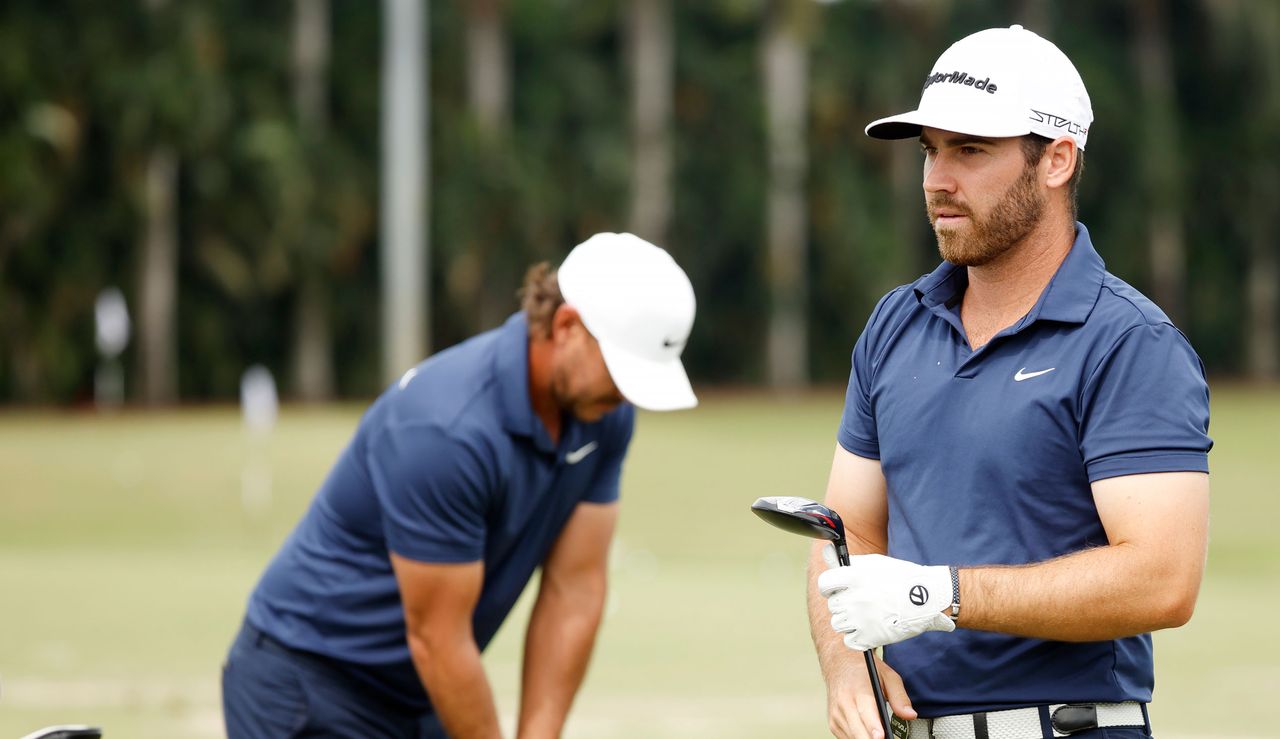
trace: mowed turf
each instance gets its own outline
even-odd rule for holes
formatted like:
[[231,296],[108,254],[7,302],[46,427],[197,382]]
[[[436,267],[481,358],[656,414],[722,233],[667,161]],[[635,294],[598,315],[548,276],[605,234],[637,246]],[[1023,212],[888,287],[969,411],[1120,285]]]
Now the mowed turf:
[[[221,736],[217,680],[223,654],[238,624],[247,593],[355,426],[362,408],[354,405],[316,409],[288,408],[264,450],[246,438],[234,409],[192,409],[155,413],[0,413],[0,737],[12,737],[51,723],[84,722],[104,725],[107,739]],[[763,526],[747,508],[760,495],[791,494],[821,497],[842,401],[836,392],[789,398],[708,394],[699,410],[678,414],[642,414],[625,476],[622,523],[612,559],[613,580],[606,622],[566,737],[709,737],[825,737],[825,696],[808,640],[803,604],[805,541]],[[1152,711],[1160,737],[1267,736],[1265,719],[1280,688],[1280,647],[1268,624],[1280,605],[1280,547],[1273,529],[1280,518],[1279,391],[1214,387],[1213,517],[1210,567],[1196,615],[1189,627],[1157,635],[1157,695]],[[521,634],[529,603],[527,596],[485,657],[507,726],[516,712]],[[270,467],[270,505],[251,514],[241,501],[242,481],[255,458]]]

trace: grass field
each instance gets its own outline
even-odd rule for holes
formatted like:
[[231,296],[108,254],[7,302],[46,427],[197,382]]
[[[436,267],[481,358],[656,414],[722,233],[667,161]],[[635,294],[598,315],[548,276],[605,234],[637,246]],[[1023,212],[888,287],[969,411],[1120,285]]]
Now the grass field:
[[[359,419],[358,405],[317,409],[287,408],[268,449],[274,497],[265,513],[247,516],[240,499],[242,469],[251,452],[234,409],[195,409],[149,414],[0,413],[0,737],[16,737],[47,723],[84,722],[104,725],[108,739],[221,736],[217,678],[222,656],[238,624],[246,595]],[[808,641],[803,605],[803,541],[764,528],[746,509],[757,496],[788,493],[821,498],[841,399],[834,393],[787,399],[712,395],[694,413],[642,415],[625,477],[623,518],[613,557],[613,582],[605,627],[566,735],[580,739],[671,737],[797,738],[825,736],[825,697]],[[1280,643],[1269,623],[1280,608],[1280,545],[1273,530],[1280,518],[1280,392],[1214,387],[1213,520],[1209,570],[1194,620],[1184,629],[1157,635],[1157,695],[1152,711],[1160,737],[1252,737],[1280,735],[1267,717],[1280,688]],[[519,647],[527,602],[523,603],[485,657],[508,725],[516,706]]]

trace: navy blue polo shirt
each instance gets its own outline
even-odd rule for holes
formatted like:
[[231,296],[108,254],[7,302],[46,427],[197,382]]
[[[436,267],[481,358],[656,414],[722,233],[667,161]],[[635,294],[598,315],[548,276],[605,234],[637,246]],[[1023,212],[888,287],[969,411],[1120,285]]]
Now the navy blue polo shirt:
[[355,435],[318,491],[307,513],[276,555],[250,597],[247,618],[255,626],[288,646],[343,662],[354,675],[411,707],[429,707],[411,660],[401,600],[388,552],[413,560],[436,563],[484,562],[484,583],[473,618],[475,639],[483,650],[554,543],[577,503],[611,503],[618,498],[621,465],[633,431],[634,409],[625,404],[593,424],[566,418],[559,444],[554,444],[531,405],[528,386],[528,336],[524,314],[516,314],[498,329],[483,333],[424,361],[391,385],[363,416]]
[[[1028,314],[975,352],[969,347],[958,312],[968,270],[945,262],[930,274],[883,297],[856,344],[838,443],[852,454],[880,460],[888,487],[888,544],[890,556],[928,565],[1015,565],[1037,562],[1108,543],[1089,484],[1114,476],[1175,471],[1207,472],[1209,400],[1202,364],[1184,336],[1154,304],[1106,270],[1083,225],[1077,224],[1077,238],[1062,265]],[[885,658],[902,676],[914,707],[925,717],[1061,702],[1151,700],[1154,658],[1149,634],[1105,642],[1063,643],[961,629],[953,633],[931,632],[886,648]]]

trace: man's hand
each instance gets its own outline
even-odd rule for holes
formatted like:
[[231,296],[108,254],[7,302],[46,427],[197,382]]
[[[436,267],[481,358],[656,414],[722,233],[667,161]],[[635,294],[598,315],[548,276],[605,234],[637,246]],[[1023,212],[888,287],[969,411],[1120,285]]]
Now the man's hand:
[[826,598],[833,629],[844,634],[844,643],[851,649],[864,651],[899,642],[927,631],[953,631],[956,625],[942,612],[951,604],[951,581],[949,568],[944,566],[923,566],[877,554],[853,556],[848,567],[837,566],[833,548],[829,544],[824,549],[824,558],[829,568],[818,577],[819,592]]
[[[851,669],[832,676],[828,681],[828,702],[829,730],[836,739],[867,739],[883,735],[878,711],[868,675],[865,669]],[[877,658],[875,661],[885,695],[894,715],[906,719],[915,719],[918,715],[911,706],[901,678],[895,671]],[[857,666],[861,667],[863,659],[859,658]]]

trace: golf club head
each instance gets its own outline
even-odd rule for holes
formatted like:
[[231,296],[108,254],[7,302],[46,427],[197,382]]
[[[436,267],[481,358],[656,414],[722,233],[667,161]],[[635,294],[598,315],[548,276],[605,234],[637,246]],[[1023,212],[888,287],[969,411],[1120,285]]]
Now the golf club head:
[[100,739],[102,732],[100,728],[83,725],[61,725],[48,727],[26,735],[21,739]]
[[[760,497],[751,507],[754,513],[769,524],[789,532],[832,542],[839,562],[842,566],[848,566],[850,561],[842,518],[835,511],[815,501],[795,496]],[[893,736],[892,725],[877,668],[874,661],[873,649],[863,653],[870,683],[877,700],[879,717],[886,737]]]
[[808,537],[832,541],[842,564],[847,564],[848,555],[842,518],[835,511],[813,500],[794,496],[770,496],[759,498],[751,507],[754,513],[769,524],[786,531]]

